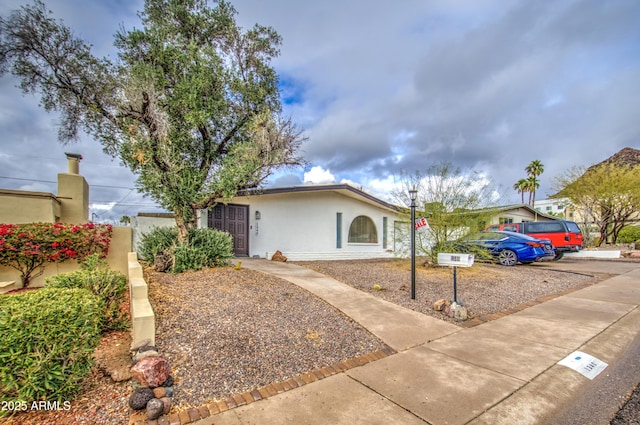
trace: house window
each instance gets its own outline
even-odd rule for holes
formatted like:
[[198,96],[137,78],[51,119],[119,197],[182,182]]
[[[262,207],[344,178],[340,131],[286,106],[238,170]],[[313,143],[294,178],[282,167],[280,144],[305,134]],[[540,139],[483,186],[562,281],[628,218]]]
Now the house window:
[[546,211],[552,211],[552,206],[546,206]]
[[343,213],[339,212],[336,215],[336,248],[339,248],[338,249],[342,248],[342,214]]
[[383,217],[383,249],[386,249],[387,247],[388,242],[387,238],[388,228],[388,219],[387,217]]
[[513,223],[513,218],[509,217],[500,217],[499,220],[499,224],[509,224]]
[[351,243],[377,243],[378,241],[376,228],[374,223],[368,216],[357,216],[352,222],[349,229],[348,242]]

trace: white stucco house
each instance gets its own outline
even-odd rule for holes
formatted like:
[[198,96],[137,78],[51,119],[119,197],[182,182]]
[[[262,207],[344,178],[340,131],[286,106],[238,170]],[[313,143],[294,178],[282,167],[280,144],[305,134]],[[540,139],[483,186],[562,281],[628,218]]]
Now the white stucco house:
[[227,204],[220,203],[210,210],[202,211],[199,218],[199,226],[226,230],[234,236],[234,249],[236,256],[258,257],[270,259],[274,252],[278,250],[291,260],[349,259],[393,257],[394,223],[399,220],[399,208],[346,184],[310,185],[281,188],[269,188],[244,192]]
[[[401,207],[388,203],[348,184],[329,184],[260,189],[243,192],[226,204],[221,202],[209,210],[200,210],[197,225],[202,228],[210,227],[229,232],[234,237],[234,254],[238,257],[254,257],[270,259],[278,249],[290,260],[326,260],[380,258],[389,258],[407,255],[409,231],[405,213],[401,218]],[[524,204],[491,208],[492,217],[487,224],[510,223],[558,219],[539,212]],[[134,247],[142,234],[157,226],[174,227],[175,223],[172,214],[141,214],[131,219],[134,236]]]

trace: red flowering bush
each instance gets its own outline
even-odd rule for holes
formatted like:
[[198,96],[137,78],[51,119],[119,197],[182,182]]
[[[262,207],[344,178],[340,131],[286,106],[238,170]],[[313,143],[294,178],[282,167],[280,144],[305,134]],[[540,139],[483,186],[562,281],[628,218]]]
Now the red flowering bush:
[[70,259],[83,260],[86,256],[96,253],[103,258],[107,255],[112,233],[112,226],[89,223],[80,225],[61,223],[30,223],[28,224],[0,224],[0,264],[14,268],[21,272],[22,286],[27,287],[30,281],[43,273],[45,264],[51,262],[63,262]]

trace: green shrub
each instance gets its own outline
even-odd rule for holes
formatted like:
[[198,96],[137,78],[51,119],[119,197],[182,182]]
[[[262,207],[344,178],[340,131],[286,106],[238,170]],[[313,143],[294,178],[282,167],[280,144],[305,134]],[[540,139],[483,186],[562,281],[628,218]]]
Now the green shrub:
[[140,255],[143,260],[149,263],[153,263],[155,256],[160,253],[166,250],[173,250],[178,243],[178,233],[177,228],[159,227],[155,227],[148,233],[143,234],[137,248]]
[[632,243],[640,241],[640,226],[626,226],[620,230],[618,237],[617,242],[622,243]]
[[152,263],[157,255],[161,253],[168,253],[174,256],[174,263],[172,272],[179,273],[189,270],[199,270],[203,268],[226,265],[229,259],[233,257],[233,238],[229,233],[209,228],[191,229],[188,234],[188,239],[186,243],[178,243],[177,229],[161,228],[155,228],[149,233],[143,235],[139,247],[139,253],[144,261]]
[[184,244],[180,244],[175,248],[173,273],[180,273],[189,270],[199,270],[203,268],[219,266],[223,266],[227,264],[229,259],[233,257],[233,237],[228,233],[208,228],[190,230],[188,236],[188,243]]
[[192,229],[189,233],[189,245],[196,249],[200,250],[207,259],[205,263],[203,263],[203,267],[220,266],[227,265],[229,259],[233,258],[233,237],[227,232],[209,228],[203,228],[201,229]]
[[43,288],[38,290],[9,295],[0,295],[0,401],[27,402],[42,400],[56,400],[60,402],[71,400],[79,389],[83,380],[92,367],[92,355],[99,341],[100,333],[100,312],[103,307],[100,299],[85,289],[65,289]]
[[77,271],[57,275],[46,279],[46,286],[53,288],[85,288],[101,299],[103,303],[103,319],[101,328],[102,332],[117,330],[125,330],[128,326],[128,312],[121,307],[127,288],[126,278],[122,273],[109,269],[107,263],[96,255],[88,256],[86,261],[80,265],[81,269]]

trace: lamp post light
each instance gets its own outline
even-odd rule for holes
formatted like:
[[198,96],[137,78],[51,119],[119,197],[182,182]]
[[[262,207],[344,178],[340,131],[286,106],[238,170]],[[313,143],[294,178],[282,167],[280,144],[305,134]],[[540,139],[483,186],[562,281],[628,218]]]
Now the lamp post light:
[[417,195],[417,191],[415,186],[409,191],[409,195],[411,202],[410,206],[411,208],[411,247],[411,299],[415,300],[415,261],[415,206],[416,208],[415,202]]

